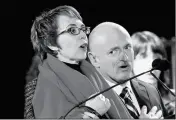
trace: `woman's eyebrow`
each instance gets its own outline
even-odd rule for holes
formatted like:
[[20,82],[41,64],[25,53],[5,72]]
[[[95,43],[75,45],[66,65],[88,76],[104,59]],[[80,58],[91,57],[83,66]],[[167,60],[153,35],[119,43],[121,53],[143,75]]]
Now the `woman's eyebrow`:
[[[73,27],[78,27],[80,26],[78,26],[75,24],[69,24],[67,27],[67,28],[70,27],[75,26]],[[79,27],[85,27],[84,23],[83,25],[82,23],[81,26]]]
[[76,24],[69,24],[67,27],[67,28],[71,26],[76,26]]

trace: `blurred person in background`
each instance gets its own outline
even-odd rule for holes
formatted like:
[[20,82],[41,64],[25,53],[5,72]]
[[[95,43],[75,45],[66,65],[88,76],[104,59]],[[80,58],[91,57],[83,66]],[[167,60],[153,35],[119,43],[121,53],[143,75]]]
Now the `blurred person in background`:
[[[162,40],[155,34],[149,31],[144,31],[142,32],[137,32],[132,35],[133,44],[134,54],[134,64],[133,71],[135,75],[136,75],[151,69],[153,60],[158,59],[167,59],[167,54]],[[149,73],[138,77],[139,80],[152,84],[154,86],[159,89],[160,92],[164,103],[170,115],[175,113],[175,100],[174,96],[171,95],[168,90],[165,90],[165,88]],[[164,83],[168,86],[170,83],[170,79],[169,75],[170,70],[164,71],[154,70],[153,73]]]
[[40,56],[36,53],[33,57],[32,60],[31,64],[28,71],[26,75],[26,76],[25,80],[26,78],[26,83],[27,83],[36,78],[37,78],[37,77],[39,73],[38,66],[41,62]]

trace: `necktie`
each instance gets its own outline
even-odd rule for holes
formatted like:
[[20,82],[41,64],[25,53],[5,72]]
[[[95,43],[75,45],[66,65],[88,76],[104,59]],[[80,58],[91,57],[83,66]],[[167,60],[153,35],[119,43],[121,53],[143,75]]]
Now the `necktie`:
[[120,96],[124,101],[126,106],[130,113],[133,118],[138,119],[139,115],[139,114],[135,106],[134,105],[130,96],[129,89],[130,88],[126,87],[122,90],[122,94],[121,92]]

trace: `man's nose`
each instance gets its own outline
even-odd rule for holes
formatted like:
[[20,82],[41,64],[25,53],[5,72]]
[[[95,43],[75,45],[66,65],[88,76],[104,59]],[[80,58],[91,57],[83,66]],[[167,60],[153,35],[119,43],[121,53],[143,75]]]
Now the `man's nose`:
[[121,60],[126,61],[128,60],[128,56],[126,52],[123,50],[122,51],[120,56]]

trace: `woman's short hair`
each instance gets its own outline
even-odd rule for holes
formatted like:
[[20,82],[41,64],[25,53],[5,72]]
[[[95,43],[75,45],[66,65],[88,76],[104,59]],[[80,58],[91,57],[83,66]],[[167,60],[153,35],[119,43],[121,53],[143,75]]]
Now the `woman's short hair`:
[[42,60],[45,53],[49,53],[53,55],[56,55],[57,53],[48,48],[48,45],[56,46],[60,47],[56,44],[57,34],[57,30],[59,27],[56,23],[57,17],[60,15],[68,15],[66,16],[77,18],[82,21],[82,18],[79,13],[76,9],[70,6],[65,5],[63,6],[59,6],[55,8],[48,11],[44,11],[40,16],[36,17],[36,18],[33,23],[31,30],[31,41],[32,43],[34,51],[40,54]]
[[167,58],[167,56],[165,48],[163,43],[161,39],[155,34],[151,32],[147,31],[142,31],[144,32],[137,32],[132,35],[132,40],[134,52],[134,54],[135,58],[137,54],[138,55],[140,53],[145,56],[147,55],[147,49],[151,49],[149,48],[150,46],[153,53],[157,53],[161,55],[163,58]]

